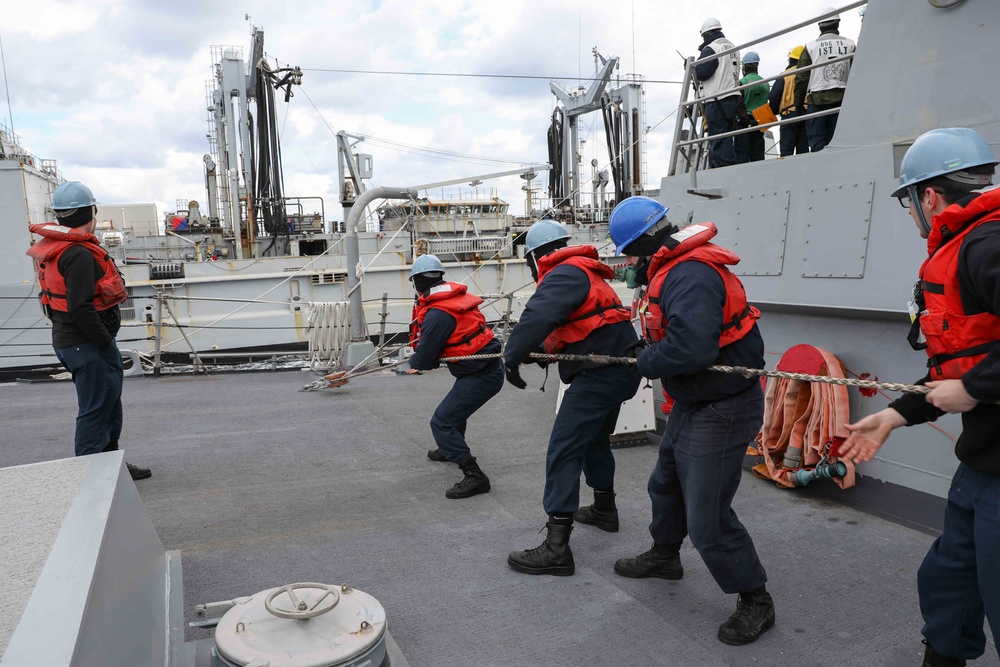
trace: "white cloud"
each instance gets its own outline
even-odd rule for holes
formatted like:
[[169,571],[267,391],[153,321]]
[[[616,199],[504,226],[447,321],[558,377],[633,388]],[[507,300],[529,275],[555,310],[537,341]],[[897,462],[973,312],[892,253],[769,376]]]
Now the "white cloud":
[[[37,0],[6,11],[3,35],[14,128],[27,148],[41,157],[56,158],[66,177],[89,182],[102,201],[158,201],[170,207],[176,198],[205,200],[201,155],[206,152],[205,82],[211,75],[210,45],[235,44],[248,51],[250,23],[264,28],[267,56],[305,68],[305,77],[289,108],[279,107],[287,195],[324,195],[329,216],[338,213],[335,131],[362,132],[386,141],[363,142],[355,149],[375,156],[376,184],[403,185],[500,171],[507,167],[495,160],[546,161],[546,135],[554,103],[547,78],[562,77],[568,86],[594,72],[592,49],[622,58],[618,74],[637,72],[646,78],[647,124],[657,128],[647,139],[648,185],[655,188],[666,169],[678,91],[683,55],[695,54],[700,23],[709,14],[719,17],[729,38],[738,43],[818,14],[827,0],[772,0],[765,10],[732,0],[715,0],[692,11],[690,2],[643,0],[613,5],[595,0],[512,0],[501,5],[469,0],[397,0],[323,3],[220,0],[211,4],[194,0]],[[765,76],[784,68],[788,48],[816,36],[814,25],[759,48]],[[607,164],[601,116],[595,113],[582,120],[584,176],[589,178],[591,158]],[[512,176],[493,183],[518,211],[523,205],[522,180]],[[370,70],[538,77],[542,78],[450,77],[361,73]],[[388,142],[482,157],[479,164],[457,155],[451,160],[422,155]],[[853,10],[843,15],[842,32],[856,38],[860,22]]]

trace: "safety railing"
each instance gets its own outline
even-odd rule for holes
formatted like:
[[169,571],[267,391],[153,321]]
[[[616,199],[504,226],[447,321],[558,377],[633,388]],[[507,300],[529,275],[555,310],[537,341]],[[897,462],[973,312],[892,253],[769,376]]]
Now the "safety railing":
[[[669,176],[675,176],[679,170],[679,160],[683,159],[685,172],[691,175],[691,191],[697,191],[697,172],[707,157],[708,151],[702,150],[705,143],[712,140],[722,139],[764,130],[781,125],[782,120],[753,126],[711,136],[702,131],[700,120],[703,116],[705,102],[724,96],[728,97],[751,87],[786,77],[789,73],[785,72],[725,90],[722,94],[706,98],[698,96],[698,83],[694,75],[697,66],[768,41],[858,7],[868,4],[868,0],[856,0],[838,9],[829,11],[817,16],[701,59],[690,57],[686,59],[669,163]],[[853,59],[853,54],[794,69],[795,74]],[[810,119],[839,113],[839,108],[801,114],[793,122],[800,123]],[[685,121],[689,126],[685,132]]]

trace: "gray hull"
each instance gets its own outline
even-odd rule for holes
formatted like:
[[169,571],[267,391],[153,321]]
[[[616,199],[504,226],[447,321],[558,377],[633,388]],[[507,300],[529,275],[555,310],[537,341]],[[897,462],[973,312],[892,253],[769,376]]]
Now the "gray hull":
[[[661,180],[659,200],[668,206],[683,205],[695,222],[714,221],[720,230],[716,242],[735,250],[743,260],[737,268],[751,301],[763,311],[760,323],[772,369],[789,346],[801,343],[822,347],[838,355],[850,373],[869,373],[885,381],[912,382],[926,374],[924,353],[911,351],[905,340],[910,322],[906,307],[926,248],[906,210],[889,194],[898,186],[899,162],[907,146],[923,132],[937,127],[964,126],[979,130],[996,149],[1000,144],[1000,93],[995,86],[975,84],[992,80],[997,54],[995,35],[1000,26],[1000,5],[983,0],[969,0],[951,9],[937,9],[925,1],[881,0],[869,2],[833,142],[819,153],[669,176]],[[959,419],[950,416],[936,423],[897,431],[873,462],[859,467],[861,474],[944,497],[957,462],[952,448],[961,428]],[[885,397],[865,398],[851,390],[851,415],[855,420],[885,407]],[[695,188],[721,197],[712,200],[689,192]]]

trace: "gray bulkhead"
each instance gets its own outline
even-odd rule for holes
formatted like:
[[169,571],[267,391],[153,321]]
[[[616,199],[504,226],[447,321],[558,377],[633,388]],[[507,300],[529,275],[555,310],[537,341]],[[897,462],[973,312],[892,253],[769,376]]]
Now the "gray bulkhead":
[[[906,306],[926,248],[906,210],[889,194],[898,184],[899,163],[908,145],[923,132],[940,127],[963,126],[979,130],[1000,155],[1000,90],[992,84],[997,52],[995,35],[1000,27],[1000,5],[988,0],[969,0],[946,10],[915,0],[872,0],[867,8],[835,136],[823,152],[697,172],[697,189],[721,191],[721,198],[710,199],[692,194],[690,173],[662,178],[659,200],[668,206],[682,205],[694,213],[693,222],[714,221],[720,229],[716,242],[735,250],[743,259],[735,271],[743,279],[749,298],[764,313],[760,322],[771,369],[790,346],[803,342],[835,352],[851,373],[869,373],[885,381],[913,382],[925,374],[926,354],[911,350],[905,341],[910,322]],[[858,467],[862,474],[943,497],[957,464],[951,436],[961,433],[960,419],[949,415],[933,425],[920,425],[895,433],[873,462]],[[851,389],[851,415],[854,420],[885,407],[886,397],[864,398]]]

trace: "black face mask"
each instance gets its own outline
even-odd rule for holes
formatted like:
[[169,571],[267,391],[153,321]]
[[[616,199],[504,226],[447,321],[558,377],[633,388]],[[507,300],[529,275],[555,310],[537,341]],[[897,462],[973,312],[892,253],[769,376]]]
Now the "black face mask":
[[650,264],[650,257],[641,257],[634,266],[636,274],[633,281],[639,285],[645,286],[649,284],[648,271]]
[[529,253],[526,258],[526,263],[529,269],[531,275],[533,279],[537,283],[538,281],[538,269],[537,262],[535,258],[533,253]]
[[443,274],[439,272],[431,272],[433,273],[418,274],[413,277],[413,282],[414,288],[420,295],[424,295],[431,288],[442,281]]

